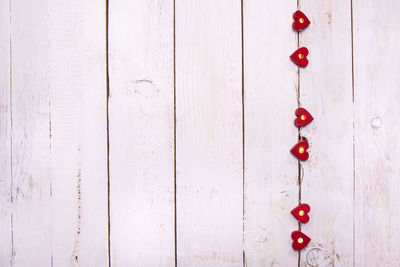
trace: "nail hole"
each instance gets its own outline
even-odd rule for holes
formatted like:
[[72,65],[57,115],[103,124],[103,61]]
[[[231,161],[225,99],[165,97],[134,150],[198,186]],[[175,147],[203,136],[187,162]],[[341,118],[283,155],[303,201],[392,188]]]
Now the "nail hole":
[[382,124],[382,122],[380,118],[378,117],[376,117],[372,119],[371,122],[371,127],[374,129],[378,129]]

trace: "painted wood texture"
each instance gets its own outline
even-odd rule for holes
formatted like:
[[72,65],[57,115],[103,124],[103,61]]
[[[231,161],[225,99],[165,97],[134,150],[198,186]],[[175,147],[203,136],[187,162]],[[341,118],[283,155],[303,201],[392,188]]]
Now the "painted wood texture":
[[[400,266],[398,211],[399,142],[400,64],[398,1],[393,0],[325,0],[264,1],[260,0],[161,0],[157,1],[135,0],[61,0],[53,1],[1,0],[0,8],[0,266],[321,266]],[[310,159],[300,165],[288,150],[297,142],[299,131],[293,124],[295,109],[299,106],[309,109],[315,120],[299,132],[310,142]],[[299,199],[311,205],[310,221],[300,228],[313,240],[300,254],[292,250],[290,233],[300,227],[289,211],[298,204]],[[292,14],[298,7],[311,19],[311,25],[299,35],[291,29]],[[299,70],[288,57],[298,46],[308,46],[310,64]]]
[[11,206],[11,110],[10,106],[11,102],[10,96],[11,91],[10,89],[11,83],[10,74],[11,70],[10,66],[10,36],[11,25],[10,22],[11,17],[10,10],[10,1],[1,1],[0,4],[0,149],[1,153],[0,162],[0,232],[1,239],[0,244],[0,266],[9,266],[11,261],[12,249]]
[[291,248],[291,231],[297,230],[297,222],[289,212],[298,204],[298,162],[289,152],[290,148],[297,142],[298,131],[293,122],[294,118],[294,112],[297,107],[297,67],[289,60],[289,56],[297,47],[296,33],[291,28],[291,13],[295,10],[297,5],[295,1],[279,1],[271,2],[259,0],[245,0],[244,5],[244,29],[243,33],[244,41],[244,116],[245,135],[244,224],[244,245],[246,266],[296,266],[298,261],[298,253]]
[[[48,3],[44,2],[39,4],[22,1],[12,1],[10,5],[11,13],[11,45],[10,49],[11,77],[10,85],[11,139],[11,209],[12,253],[10,260],[10,266],[25,266],[29,264],[38,265],[50,265],[51,259],[51,207],[50,190],[51,186],[50,137],[50,99],[49,76],[48,76],[50,56],[48,44],[50,40],[48,9]],[[34,24],[34,28],[29,27]]]
[[310,221],[301,227],[303,232],[313,239],[308,246],[301,254],[301,266],[348,266],[353,265],[353,137],[352,78],[351,23],[351,4],[347,1],[322,1],[300,0],[300,9],[306,13],[312,24],[305,30],[299,34],[300,46],[306,46],[310,52],[308,57],[310,64],[305,68],[300,70],[300,104],[311,112],[315,120],[301,130],[301,135],[308,139],[310,146],[310,158],[302,165],[304,169],[304,175],[301,187],[301,200],[311,206]]
[[137,1],[121,0],[112,2],[109,9],[110,19],[109,29],[110,85],[109,108],[110,138],[110,181],[111,259],[112,266],[174,266],[175,259],[174,236],[174,103],[173,56],[173,1]]
[[49,49],[49,61],[46,66],[48,85],[50,96],[48,104],[50,112],[46,129],[51,138],[50,149],[50,190],[51,212],[51,230],[47,230],[51,240],[52,266],[108,266],[107,173],[107,133],[106,100],[106,84],[105,13],[104,1],[94,0],[83,1],[75,0],[63,0],[55,2],[50,0],[46,11],[49,21],[45,23],[50,32]]
[[[9,42],[8,52],[2,55],[2,61],[10,65],[7,71],[2,68],[2,122],[2,167],[2,200],[5,199],[2,226],[8,226],[2,244],[8,244],[11,236],[11,246],[2,250],[1,262],[13,266],[107,266],[107,170],[105,88],[105,7],[100,1],[59,1],[55,3],[50,1],[32,2],[19,0],[10,2],[2,11],[9,10],[9,16],[2,17],[6,26],[2,29],[2,37]],[[6,46],[2,41],[3,52]]]
[[176,5],[175,16],[176,28],[176,128],[177,240],[177,264],[183,266],[242,266],[243,237],[242,190],[243,177],[242,164],[242,92],[241,79],[242,75],[241,52],[241,2],[237,0],[233,1],[215,1],[177,0]]
[[399,192],[400,156],[399,150],[400,130],[399,120],[400,116],[400,79],[399,75],[400,69],[400,19],[397,12],[400,7],[399,1],[358,1],[353,1],[354,45],[354,84],[355,136],[355,178],[356,182],[355,209],[355,266],[400,266],[400,251],[398,245],[400,241],[399,209],[398,205],[400,198]]

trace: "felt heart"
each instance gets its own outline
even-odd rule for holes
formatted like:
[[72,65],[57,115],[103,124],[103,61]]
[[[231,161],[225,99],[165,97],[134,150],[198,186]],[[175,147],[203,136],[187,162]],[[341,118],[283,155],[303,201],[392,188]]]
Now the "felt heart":
[[291,236],[293,240],[292,246],[294,250],[300,250],[307,246],[308,244],[311,240],[308,236],[304,234],[300,231],[293,231],[291,235]]
[[305,204],[301,204],[294,208],[291,212],[292,214],[298,221],[302,223],[306,223],[309,221],[309,217],[308,212],[310,212],[310,207],[308,204],[304,203]]
[[302,108],[298,108],[297,110],[296,108],[295,114],[297,117],[294,121],[295,126],[299,127],[303,127],[310,123],[313,119],[313,118],[309,112],[306,109]]
[[293,29],[297,31],[301,31],[307,27],[310,23],[309,19],[307,17],[304,13],[299,10],[297,10],[297,11],[293,13],[293,17],[294,21],[292,25]]
[[307,56],[309,52],[307,48],[306,47],[302,47],[298,49],[290,56],[290,57],[294,63],[302,67],[306,67],[308,65],[308,61]]
[[293,148],[289,151],[300,160],[304,161],[308,159],[309,155],[310,154],[306,151],[309,147],[308,141],[302,140],[295,145],[294,144]]

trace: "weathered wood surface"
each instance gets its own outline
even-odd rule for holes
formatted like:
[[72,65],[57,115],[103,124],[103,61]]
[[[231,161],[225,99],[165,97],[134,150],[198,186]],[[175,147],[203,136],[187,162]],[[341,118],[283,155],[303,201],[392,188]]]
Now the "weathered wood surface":
[[289,56],[297,47],[297,35],[291,28],[291,13],[296,9],[297,5],[295,1],[278,1],[272,2],[260,0],[245,0],[244,5],[244,29],[243,33],[244,41],[244,105],[245,147],[244,210],[244,245],[246,266],[296,266],[298,261],[298,253],[291,248],[291,231],[297,230],[297,223],[289,212],[298,202],[298,162],[288,151],[297,141],[298,129],[293,125],[294,111],[297,107],[297,67],[289,60]]
[[0,244],[0,266],[9,266],[11,261],[12,249],[11,207],[11,121],[11,110],[10,106],[11,102],[10,95],[11,90],[10,89],[11,83],[10,74],[11,70],[10,59],[10,31],[11,27],[10,20],[11,16],[10,11],[10,1],[1,1],[0,4],[0,149],[1,153],[0,160],[0,232],[1,239]]
[[[11,266],[25,266],[29,263],[35,265],[50,265],[52,251],[50,230],[51,226],[51,202],[50,198],[51,182],[51,158],[50,153],[51,149],[50,130],[50,100],[49,73],[50,50],[48,46],[50,39],[48,9],[48,3],[44,2],[39,4],[13,0],[10,4],[11,15],[10,44],[10,104],[11,126],[11,209],[12,254],[9,260]],[[70,218],[75,214],[69,214]],[[30,25],[35,25],[34,29]]]
[[176,31],[176,135],[177,231],[177,264],[183,266],[241,266],[243,246],[242,199],[243,192],[242,187],[243,180],[242,161],[242,139],[241,40],[241,3],[237,0],[233,1],[227,0],[217,1],[177,0],[175,15]]
[[301,266],[351,266],[353,261],[353,132],[352,81],[351,18],[351,4],[347,1],[340,1],[330,0],[322,1],[300,0],[300,9],[306,13],[311,22],[310,26],[299,34],[300,47],[305,46],[309,49],[309,65],[305,68],[300,70],[300,104],[311,112],[315,120],[301,130],[301,135],[308,139],[310,146],[309,150],[310,158],[302,165],[304,169],[304,175],[301,186],[301,200],[311,206],[310,221],[301,227],[303,232],[313,240],[301,254]]
[[[0,191],[0,266],[351,266],[400,266],[400,235],[398,203],[400,90],[399,1],[346,0],[334,1],[296,0],[284,1],[238,0],[206,1],[184,0],[123,0],[53,1],[1,0],[0,5]],[[300,132],[310,143],[310,160],[301,164],[305,174],[299,189],[298,161],[288,151],[297,140],[298,129],[293,126],[294,112],[298,105],[307,108],[316,119]],[[300,227],[313,240],[300,254],[292,251],[290,233],[299,227],[289,211],[298,203],[300,191],[301,201],[311,204],[310,222]],[[308,46],[310,65],[299,72],[288,56],[299,46]],[[299,7],[311,19],[311,25],[298,35],[291,29],[292,13]]]
[[173,39],[173,8],[172,1],[140,1],[120,0],[110,2],[109,21],[110,94],[109,98],[110,178],[111,260],[112,266],[173,266],[175,261],[174,234],[174,120]]
[[[2,69],[2,123],[2,167],[2,196],[4,212],[2,216],[2,226],[8,226],[2,239],[2,246],[11,242],[11,247],[2,249],[2,266],[107,266],[107,227],[107,155],[105,59],[105,6],[99,1],[35,1],[11,1],[7,6],[2,0],[2,14],[9,12],[9,16],[2,16],[2,53],[2,63],[10,64],[8,70]],[[6,39],[10,46],[6,50]]]
[[[50,137],[50,178],[51,228],[46,230],[51,239],[52,266],[72,265],[77,266],[108,266],[107,175],[107,133],[106,98],[105,23],[105,7],[103,1],[93,0],[84,1],[76,0],[63,0],[61,1],[50,1],[43,16],[38,18],[42,21],[46,17],[50,18],[43,24],[49,29],[50,37],[48,45],[49,62],[46,63],[45,69],[38,68],[47,83],[50,95],[48,105],[50,111],[46,128]],[[21,1],[21,6],[32,14],[30,10],[23,6],[26,1]],[[38,88],[39,91],[46,88]]]
[[366,1],[354,0],[353,4],[354,42],[354,79],[355,143],[355,179],[356,183],[355,198],[355,266],[400,266],[400,226],[399,222],[400,182],[400,155],[399,151],[400,139],[400,38],[400,18],[398,14],[400,7],[400,1]]

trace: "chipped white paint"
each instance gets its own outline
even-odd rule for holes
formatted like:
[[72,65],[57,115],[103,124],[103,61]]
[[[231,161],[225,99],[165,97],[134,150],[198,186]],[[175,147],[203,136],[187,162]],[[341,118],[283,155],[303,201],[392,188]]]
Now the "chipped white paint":
[[[51,200],[50,193],[51,189],[50,138],[50,99],[49,72],[50,50],[49,46],[50,36],[49,6],[47,0],[37,3],[19,0],[11,2],[11,92],[10,101],[12,145],[11,164],[12,171],[11,178],[11,205],[13,248],[12,254],[9,260],[11,266],[49,266],[52,252],[51,237]],[[74,214],[69,214],[70,218]]]
[[11,214],[11,127],[10,91],[10,8],[9,10],[10,1],[0,1],[0,149],[1,153],[0,158],[0,238],[0,266],[10,266],[12,251]]
[[297,266],[298,258],[298,253],[291,248],[291,231],[297,230],[297,223],[289,212],[298,202],[298,188],[297,184],[298,170],[298,162],[288,151],[297,141],[298,129],[293,125],[294,111],[297,107],[297,67],[289,60],[289,56],[297,47],[296,33],[291,28],[291,15],[297,6],[296,1],[278,1],[272,2],[261,0],[245,0],[244,5],[244,66],[245,160],[244,203],[245,207],[244,222],[244,238],[246,262],[247,266]]
[[177,192],[177,248],[178,266],[242,266],[242,226],[242,102],[241,79],[241,2],[237,0],[206,1],[188,0],[176,0],[176,7],[176,122],[177,132],[176,136]]
[[68,262],[75,266],[108,266],[108,252],[107,187],[107,144],[106,117],[105,30],[105,8],[104,1],[94,0],[83,1],[77,0],[63,0],[61,1],[49,1],[48,13],[51,38],[49,42],[50,51],[48,76],[50,92],[51,152],[51,200],[52,208],[51,215],[52,221],[50,233],[54,266],[63,266]]
[[[303,0],[277,1],[243,0],[243,11],[240,0],[158,0],[109,0],[109,94],[110,254],[108,254],[106,21],[106,0],[63,0],[53,1],[1,0],[0,6],[0,247],[0,266],[108,266],[111,257],[111,266],[174,266],[176,260],[178,266],[297,266],[299,254],[292,250],[290,232],[297,229],[297,223],[289,212],[298,202],[298,165],[288,151],[297,139],[297,130],[293,124],[297,100],[296,89],[300,83],[300,104],[311,112],[315,120],[301,132],[310,142],[310,159],[303,164],[302,201],[311,204],[310,221],[301,228],[313,241],[300,255],[300,266],[400,266],[398,210],[400,117],[399,1],[345,0]],[[299,42],[310,50],[308,67],[300,70],[300,77],[288,57],[297,46],[297,35],[291,28],[291,16],[297,7],[297,1],[312,23],[299,37]],[[242,99],[242,36],[244,41],[243,70],[244,99]],[[353,8],[353,55],[351,16]],[[174,96],[174,62],[176,78],[176,90]],[[177,185],[175,210],[174,178]],[[354,70],[354,104],[352,82]]]
[[[11,65],[11,71],[1,71],[2,95],[1,106],[2,140],[2,181],[1,190],[5,217],[1,217],[2,227],[12,222],[2,240],[2,246],[8,244],[12,233],[12,245],[2,250],[1,259],[2,266],[107,266],[107,197],[105,79],[105,7],[102,1],[45,1],[35,2],[16,0],[8,4],[2,1],[1,13],[6,14],[10,9],[10,16],[2,16],[1,47],[1,61]],[[11,38],[11,47],[7,47],[3,39]],[[12,148],[8,143],[10,130]],[[12,175],[8,170],[6,164],[12,168]]]
[[400,266],[400,225],[399,221],[400,183],[400,155],[399,151],[400,145],[400,56],[400,19],[399,15],[400,1],[371,1],[353,0],[354,24],[354,58],[355,90],[355,177],[356,181],[355,210],[355,266]]
[[111,266],[174,266],[175,259],[174,222],[174,103],[173,64],[173,2],[168,0],[157,1],[139,0],[119,0],[110,2],[109,18],[110,94],[109,102],[110,142],[110,190],[111,242]]
[[300,102],[314,117],[314,121],[302,130],[302,135],[308,139],[310,145],[308,161],[302,164],[304,168],[304,175],[301,187],[301,194],[302,202],[306,202],[311,206],[310,221],[302,227],[302,231],[313,239],[301,255],[301,266],[351,266],[353,262],[353,120],[352,97],[351,19],[351,6],[349,1],[324,0],[326,1],[300,0],[300,9],[306,13],[311,22],[310,26],[300,34],[300,46],[306,46],[310,52],[308,57],[310,64],[305,68],[300,70]]

